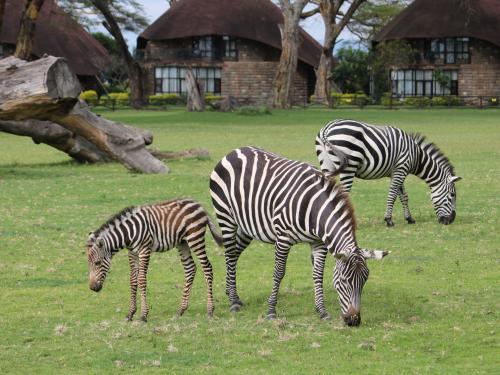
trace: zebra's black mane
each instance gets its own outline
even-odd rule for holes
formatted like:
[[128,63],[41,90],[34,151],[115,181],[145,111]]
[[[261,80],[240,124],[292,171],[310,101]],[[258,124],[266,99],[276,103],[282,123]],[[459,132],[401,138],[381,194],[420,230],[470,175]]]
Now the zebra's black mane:
[[125,208],[116,214],[111,217],[94,232],[94,234],[96,237],[100,234],[117,220],[122,218],[124,216],[129,213],[133,213],[133,212],[136,208],[136,206],[132,206]]
[[429,142],[425,136],[419,133],[410,133],[411,138],[413,139],[418,146],[422,149],[426,148],[429,155],[434,159],[439,158],[442,163],[449,168],[451,174],[454,175],[454,168],[447,156],[440,150],[438,146],[431,142]]

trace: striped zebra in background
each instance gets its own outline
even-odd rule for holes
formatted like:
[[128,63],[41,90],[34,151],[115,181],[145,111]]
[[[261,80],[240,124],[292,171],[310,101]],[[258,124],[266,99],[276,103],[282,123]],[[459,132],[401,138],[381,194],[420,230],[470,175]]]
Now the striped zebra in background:
[[226,290],[232,311],[238,311],[243,304],[238,295],[236,285],[236,267],[239,256],[253,239],[275,244],[275,261],[272,292],[268,300],[268,319],[276,318],[276,306],[279,287],[285,272],[287,257],[292,245],[302,242],[310,243],[312,252],[313,276],[315,291],[315,307],[321,319],[330,319],[325,307],[323,295],[323,277],[326,255],[330,252],[338,259],[334,273],[334,285],[338,293],[344,320],[348,325],[359,325],[361,321],[360,308],[362,287],[369,276],[365,258],[382,259],[388,252],[359,249],[355,237],[355,221],[353,209],[347,196],[330,178],[317,169],[306,163],[287,159],[254,147],[244,147],[230,152],[215,167],[211,175],[210,184],[212,199],[222,233],[226,263]]
[[340,173],[340,181],[347,192],[351,189],[354,177],[365,179],[378,179],[384,177],[391,177],[391,183],[387,200],[387,207],[384,218],[387,226],[393,226],[392,214],[395,201],[399,194],[404,212],[404,216],[409,224],[415,223],[408,206],[408,195],[404,188],[404,181],[408,174],[413,174],[424,180],[431,189],[431,196],[439,223],[447,225],[454,221],[456,214],[456,197],[455,182],[460,181],[460,177],[454,175],[454,169],[450,162],[435,144],[426,141],[425,137],[419,134],[409,134],[398,128],[387,126],[376,126],[350,120],[336,120],[329,123],[319,131],[315,141],[317,155],[322,170],[332,172]]
[[138,286],[141,294],[141,321],[147,321],[148,309],[146,298],[146,279],[150,256],[153,251],[162,252],[177,246],[185,274],[185,281],[180,308],[177,314],[182,315],[188,307],[189,296],[196,271],[196,266],[191,255],[191,251],[196,255],[200,262],[207,284],[207,315],[212,316],[214,308],[213,304],[212,287],[213,278],[212,267],[205,251],[205,234],[207,224],[213,237],[220,247],[222,243],[222,236],[218,233],[215,225],[198,202],[188,199],[174,199],[163,203],[126,208],[112,217],[97,230],[89,235],[87,246],[89,272],[89,288],[96,292],[100,291],[110,267],[111,259],[120,249],[127,248],[129,252],[131,299],[127,319],[131,321],[136,311],[136,295]]

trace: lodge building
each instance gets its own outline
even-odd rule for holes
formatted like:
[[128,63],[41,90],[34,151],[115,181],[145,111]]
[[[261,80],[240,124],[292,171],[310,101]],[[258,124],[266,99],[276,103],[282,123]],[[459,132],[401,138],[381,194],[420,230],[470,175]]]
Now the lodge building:
[[[198,79],[203,83],[205,92],[217,95],[236,97],[242,104],[262,105],[270,103],[274,79],[281,54],[281,40],[280,25],[284,21],[281,9],[268,0],[210,0],[182,0],[174,4],[138,37],[137,50],[141,58],[141,64],[147,73],[147,78],[145,84],[147,95],[166,93],[184,94],[186,90],[185,79],[185,66],[191,67]],[[322,48],[310,35],[300,28],[299,62],[292,89],[293,105],[304,105],[314,90],[315,78],[314,68],[318,65]]]
[[[396,40],[406,40],[417,52],[415,62],[407,66],[394,66],[391,72],[392,94],[399,97],[418,96],[432,96],[458,95],[463,101],[475,103],[479,100],[491,100],[496,102],[500,97],[500,0],[415,0],[378,33],[374,36],[374,43]],[[447,77],[444,81],[437,78],[438,74]]]

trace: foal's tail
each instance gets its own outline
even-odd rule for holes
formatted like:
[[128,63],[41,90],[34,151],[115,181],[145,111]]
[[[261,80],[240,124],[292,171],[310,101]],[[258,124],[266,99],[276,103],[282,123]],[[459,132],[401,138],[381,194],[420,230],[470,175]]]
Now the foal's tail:
[[211,233],[214,239],[218,246],[223,246],[223,238],[221,234],[219,233],[216,225],[208,215],[207,216],[208,222],[208,226]]

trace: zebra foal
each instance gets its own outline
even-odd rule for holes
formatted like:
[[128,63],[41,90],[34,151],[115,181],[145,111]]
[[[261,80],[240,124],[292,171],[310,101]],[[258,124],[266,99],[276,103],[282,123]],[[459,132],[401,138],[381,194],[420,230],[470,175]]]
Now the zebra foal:
[[319,131],[315,143],[318,160],[323,171],[340,173],[340,181],[347,192],[351,189],[354,177],[365,179],[378,179],[384,177],[391,177],[391,182],[387,200],[387,206],[384,218],[387,226],[393,226],[392,213],[395,200],[399,195],[404,211],[404,216],[409,224],[415,223],[408,206],[408,195],[404,188],[404,181],[408,174],[413,174],[419,177],[427,183],[431,190],[431,197],[439,223],[447,225],[454,221],[456,214],[456,194],[455,183],[462,178],[454,175],[454,167],[437,146],[429,142],[421,134],[409,134],[398,128],[387,126],[375,126],[351,120],[336,120],[329,123]]
[[192,251],[199,260],[207,283],[207,314],[212,317],[214,309],[212,291],[213,276],[212,267],[205,251],[205,234],[207,224],[214,239],[218,245],[222,245],[222,236],[218,233],[215,225],[198,202],[188,199],[174,199],[163,203],[126,208],[112,217],[98,229],[89,235],[87,246],[87,252],[89,271],[89,288],[97,293],[101,290],[110,266],[112,257],[121,249],[127,248],[130,267],[131,300],[127,320],[132,320],[136,310],[136,296],[138,287],[141,295],[141,321],[147,321],[148,309],[146,298],[147,273],[151,253],[166,251],[174,247],[178,248],[185,275],[185,281],[180,308],[177,314],[182,315],[188,307],[189,296],[196,271],[196,266],[191,255]]
[[368,277],[368,270],[365,259],[381,259],[389,253],[385,251],[370,251],[358,248],[355,237],[355,220],[353,210],[348,197],[330,178],[309,164],[280,157],[272,153],[253,147],[244,147],[230,152],[215,167],[211,175],[210,188],[218,222],[222,232],[226,264],[226,290],[232,311],[238,311],[243,304],[238,295],[236,285],[236,267],[239,256],[254,238],[275,245],[275,261],[272,292],[268,300],[268,319],[276,318],[276,307],[279,288],[285,273],[287,258],[292,245],[302,242],[311,244],[316,311],[322,319],[330,319],[325,307],[323,293],[323,278],[326,255],[331,252],[337,259],[334,275],[334,286],[338,292],[343,318],[347,325],[359,325],[361,321],[360,313],[361,291]]

